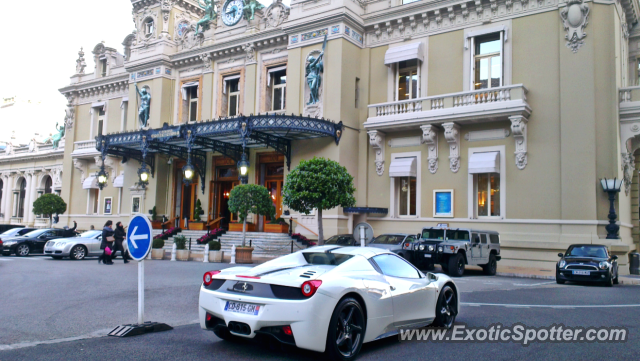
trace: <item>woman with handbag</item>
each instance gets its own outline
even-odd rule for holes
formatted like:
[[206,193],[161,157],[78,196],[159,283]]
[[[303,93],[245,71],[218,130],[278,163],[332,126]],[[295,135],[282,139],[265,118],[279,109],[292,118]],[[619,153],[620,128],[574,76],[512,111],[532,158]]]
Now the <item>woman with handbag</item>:
[[113,247],[112,251],[111,260],[115,259],[115,253],[120,249],[125,264],[129,263],[128,259],[128,254],[126,254],[123,246],[123,242],[126,237],[126,232],[121,222],[116,222],[116,228],[114,234],[115,241]]
[[99,264],[102,260],[102,262],[107,265],[112,265],[113,263],[111,259],[111,252],[107,252],[107,247],[109,250],[113,249],[113,244],[115,240],[114,233],[115,233],[111,227],[113,223],[109,219],[105,224],[102,233],[101,249],[103,250],[103,254],[98,258]]

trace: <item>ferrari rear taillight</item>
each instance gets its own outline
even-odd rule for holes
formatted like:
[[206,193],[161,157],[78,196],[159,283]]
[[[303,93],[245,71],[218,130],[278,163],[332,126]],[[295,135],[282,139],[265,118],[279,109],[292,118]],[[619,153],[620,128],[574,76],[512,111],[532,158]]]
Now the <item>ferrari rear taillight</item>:
[[322,281],[318,280],[311,280],[303,283],[301,287],[302,294],[306,297],[310,297],[314,295],[322,283]]
[[292,330],[290,326],[288,325],[282,327],[283,331],[286,335],[291,336],[292,334]]
[[203,276],[203,281],[205,285],[205,286],[209,286],[212,282],[213,280],[213,276],[214,276],[220,273],[222,271],[217,270],[215,271],[210,271],[206,272]]

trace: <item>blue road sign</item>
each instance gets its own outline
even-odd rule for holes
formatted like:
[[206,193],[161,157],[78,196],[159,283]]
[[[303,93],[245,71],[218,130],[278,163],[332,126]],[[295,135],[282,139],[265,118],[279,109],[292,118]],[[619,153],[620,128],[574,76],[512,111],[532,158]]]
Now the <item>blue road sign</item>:
[[127,240],[128,250],[131,257],[137,261],[143,260],[147,255],[151,247],[152,233],[152,227],[148,218],[144,215],[135,215],[129,222],[127,234]]

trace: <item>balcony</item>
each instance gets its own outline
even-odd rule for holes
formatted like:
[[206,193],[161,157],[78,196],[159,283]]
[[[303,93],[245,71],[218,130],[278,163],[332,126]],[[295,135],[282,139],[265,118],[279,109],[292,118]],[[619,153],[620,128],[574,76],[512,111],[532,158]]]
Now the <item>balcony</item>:
[[74,150],[71,155],[74,157],[92,157],[100,153],[96,150],[96,140],[87,140],[83,141],[74,142]]
[[369,130],[400,130],[433,123],[454,122],[460,124],[506,120],[512,116],[523,116],[528,118],[532,111],[526,100],[527,90],[521,83],[497,88],[477,90],[426,97],[408,100],[369,105],[369,116],[364,125]]

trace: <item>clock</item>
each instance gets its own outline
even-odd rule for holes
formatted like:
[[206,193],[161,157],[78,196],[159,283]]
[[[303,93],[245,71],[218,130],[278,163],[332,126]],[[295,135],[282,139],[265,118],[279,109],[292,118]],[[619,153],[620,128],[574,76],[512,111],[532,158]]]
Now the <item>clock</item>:
[[237,24],[242,18],[244,5],[243,0],[227,0],[223,6],[222,13],[222,19],[224,24],[228,26],[233,26]]

